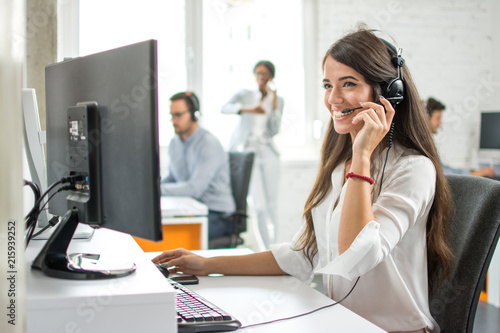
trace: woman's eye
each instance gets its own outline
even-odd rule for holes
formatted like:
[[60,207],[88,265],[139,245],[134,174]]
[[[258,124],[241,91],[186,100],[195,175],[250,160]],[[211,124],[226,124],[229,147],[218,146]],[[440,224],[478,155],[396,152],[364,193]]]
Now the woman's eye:
[[329,84],[323,84],[323,89],[325,89],[326,90],[331,88],[332,86]]
[[348,82],[350,81],[344,83],[344,87],[353,87],[357,85],[353,82]]

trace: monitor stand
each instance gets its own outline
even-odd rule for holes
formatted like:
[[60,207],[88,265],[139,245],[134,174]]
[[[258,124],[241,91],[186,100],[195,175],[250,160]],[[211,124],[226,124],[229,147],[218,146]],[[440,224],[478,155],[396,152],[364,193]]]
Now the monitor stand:
[[67,250],[73,235],[79,223],[78,213],[78,209],[71,209],[64,215],[56,229],[46,243],[32,264],[32,269],[39,269],[49,276],[58,278],[84,280],[107,279],[126,276],[132,273],[136,270],[136,265],[132,262],[117,268],[116,261],[105,262],[99,254],[78,253],[67,255]]

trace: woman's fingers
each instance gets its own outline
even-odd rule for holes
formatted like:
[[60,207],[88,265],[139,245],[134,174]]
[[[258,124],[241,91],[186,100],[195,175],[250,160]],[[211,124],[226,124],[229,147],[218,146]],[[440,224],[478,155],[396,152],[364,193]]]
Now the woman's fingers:
[[362,108],[352,119],[353,124],[361,123],[362,125],[356,134],[354,142],[353,150],[363,153],[367,150],[371,154],[376,147],[383,139],[390,130],[391,123],[395,112],[390,102],[382,98],[380,103],[369,102],[361,103]]
[[167,262],[175,258],[181,257],[182,255],[186,254],[190,254],[191,252],[181,248],[178,249],[166,251],[156,257],[152,259],[153,263],[162,263]]
[[369,108],[371,109],[366,109],[358,113],[352,120],[353,124],[356,124],[360,122],[360,121],[364,121],[366,123],[364,124],[370,123],[375,125],[382,126],[383,125],[376,110]]
[[362,119],[368,122],[368,118],[364,118],[364,114],[368,114],[372,120],[373,119],[374,123],[382,125],[383,128],[388,130],[393,119],[395,111],[390,102],[381,96],[380,101],[381,104],[373,102],[365,102],[361,104],[364,110],[360,111],[353,119],[353,123],[356,124]]
[[184,255],[178,258],[173,259],[168,262],[169,267],[173,267],[171,272],[182,272],[187,274],[206,275],[209,273],[205,268],[204,262],[204,258],[194,254],[190,254],[188,255]]
[[386,114],[386,118],[387,124],[391,124],[395,114],[395,110],[391,102],[383,97],[381,97],[380,100],[380,102],[384,105]]

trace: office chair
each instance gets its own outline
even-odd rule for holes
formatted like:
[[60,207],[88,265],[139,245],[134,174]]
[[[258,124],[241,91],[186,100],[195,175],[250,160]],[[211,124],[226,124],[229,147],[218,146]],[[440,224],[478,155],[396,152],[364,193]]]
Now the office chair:
[[431,313],[440,326],[442,333],[451,332],[473,332],[474,320],[481,292],[485,282],[487,271],[500,236],[500,182],[480,177],[452,175],[446,175],[451,188],[454,204],[454,209],[450,225],[449,243],[456,258],[455,265],[450,276],[434,291],[430,291],[429,302]]
[[236,211],[231,214],[234,222],[234,229],[232,234],[227,236],[217,238],[209,240],[209,248],[213,249],[220,248],[233,248],[243,243],[243,240],[240,236],[241,233],[247,230],[247,198],[249,187],[255,152],[248,151],[250,152],[229,152],[230,172],[232,192],[236,207]]

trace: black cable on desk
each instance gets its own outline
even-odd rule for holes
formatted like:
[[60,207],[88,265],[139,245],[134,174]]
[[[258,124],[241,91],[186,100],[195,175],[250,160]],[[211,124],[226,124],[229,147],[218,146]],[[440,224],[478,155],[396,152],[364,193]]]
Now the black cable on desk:
[[27,238],[26,247],[29,242],[29,239],[31,239],[36,223],[40,210],[39,205],[35,205],[40,200],[41,196],[41,192],[40,188],[37,184],[27,180],[24,180],[24,185],[29,187],[33,190],[35,204],[33,208],[27,215],[25,219],[27,234],[26,240]]
[[257,326],[273,323],[291,319],[297,318],[311,314],[326,308],[332,307],[336,305],[341,303],[343,301],[351,294],[358,282],[360,278],[359,276],[351,289],[340,301],[312,310],[308,312],[293,316],[289,317],[282,318],[265,322],[254,324],[243,326],[242,325],[241,329]]
[[[40,189],[37,184],[30,182],[25,180],[25,185],[29,185],[35,193],[35,203],[29,213],[26,215],[25,220],[26,230],[25,247],[27,247],[30,241],[34,236],[33,234],[37,224],[40,213],[48,203],[52,199],[54,195],[62,191],[74,189],[75,182],[83,180],[85,178],[82,176],[69,176],[61,179],[50,186],[44,193],[40,195]],[[65,183],[69,183],[71,184],[58,189],[54,194],[53,193],[41,208],[40,206],[45,196],[46,196],[59,185]],[[57,222],[52,218],[49,222],[49,226],[54,226]],[[48,225],[42,231],[42,232],[48,228]],[[40,234],[39,231],[36,235]]]

